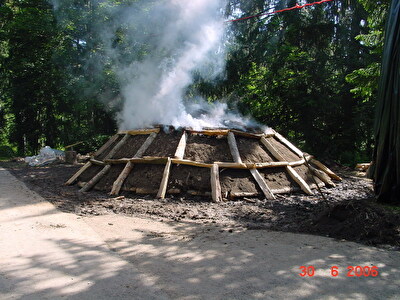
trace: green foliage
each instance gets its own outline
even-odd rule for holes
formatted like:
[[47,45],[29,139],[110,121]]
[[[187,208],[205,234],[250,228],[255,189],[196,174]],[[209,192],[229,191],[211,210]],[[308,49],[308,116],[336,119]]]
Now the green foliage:
[[12,147],[4,145],[0,145],[0,158],[3,159],[8,159],[16,156],[16,154]]

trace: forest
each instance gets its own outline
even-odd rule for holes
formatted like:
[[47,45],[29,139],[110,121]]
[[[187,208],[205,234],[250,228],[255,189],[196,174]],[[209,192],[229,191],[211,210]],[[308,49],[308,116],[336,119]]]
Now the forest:
[[[375,107],[382,55],[384,30],[390,0],[335,0],[304,8],[240,20],[227,23],[226,57],[223,75],[210,80],[199,73],[193,75],[195,80],[187,89],[186,97],[198,94],[210,102],[223,99],[231,109],[236,109],[277,130],[307,152],[348,165],[371,160],[374,145],[373,132]],[[126,63],[154,54],[146,40],[127,35],[126,27],[131,25],[118,20],[115,11],[134,6],[145,15],[149,13],[149,8],[160,0],[65,0],[61,1],[33,0],[1,0],[0,8],[0,157],[35,154],[44,144],[61,149],[65,146],[80,141],[86,141],[78,151],[91,151],[118,130],[116,116],[122,107],[121,86],[116,74],[115,62]],[[224,6],[224,19],[229,20],[256,15],[314,1],[276,0],[227,0]],[[112,47],[119,49],[117,57],[110,54],[103,38],[95,28],[99,24],[119,24],[113,31]],[[134,30],[146,32],[153,24],[144,22]]]

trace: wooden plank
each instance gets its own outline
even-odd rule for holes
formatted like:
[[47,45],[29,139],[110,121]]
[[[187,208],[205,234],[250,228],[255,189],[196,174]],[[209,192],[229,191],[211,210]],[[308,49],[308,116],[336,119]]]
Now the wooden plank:
[[[112,189],[110,193],[110,195],[118,195],[123,184],[127,177],[128,177],[134,166],[133,162],[132,161],[128,161],[125,166],[124,168],[116,180],[114,181]],[[157,134],[158,133],[152,132],[149,136],[139,149],[137,151],[133,157],[134,158],[140,158],[148,148],[154,140]]]
[[250,169],[250,172],[254,178],[264,194],[266,198],[270,200],[274,200],[275,198],[271,190],[266,183],[264,179],[259,173],[257,170],[258,169]]
[[133,130],[121,131],[120,134],[137,135],[145,135],[153,133],[158,133],[160,132],[160,128],[155,128],[153,129],[141,129]]
[[216,202],[222,201],[222,196],[220,183],[219,176],[219,168],[217,164],[213,164],[213,166],[211,169],[211,175],[210,173],[211,179],[211,183],[212,199],[215,203]]
[[310,161],[313,164],[323,171],[333,179],[340,181],[343,179],[341,177],[337,175],[327,167],[323,164],[317,160],[312,158]]
[[65,184],[66,185],[70,185],[74,183],[82,173],[86,171],[86,170],[93,164],[89,161],[72,176]]
[[233,160],[237,163],[242,163],[236,141],[235,136],[232,132],[229,132],[228,135],[228,143],[229,147]]
[[168,160],[165,166],[164,172],[163,173],[163,177],[161,182],[160,187],[157,194],[157,198],[164,199],[166,194],[169,177],[170,173],[171,163],[171,158],[168,158]]
[[292,151],[297,155],[302,158],[303,156],[303,152],[295,146],[289,141],[281,135],[279,133],[275,132],[275,136],[279,141],[285,145]]
[[176,150],[174,157],[178,159],[183,159],[185,151],[187,139],[187,134],[185,130],[182,135]]
[[291,166],[287,166],[286,169],[291,177],[293,178],[293,180],[297,182],[302,190],[307,194],[309,195],[313,195],[313,193],[311,189],[307,183],[301,177]]

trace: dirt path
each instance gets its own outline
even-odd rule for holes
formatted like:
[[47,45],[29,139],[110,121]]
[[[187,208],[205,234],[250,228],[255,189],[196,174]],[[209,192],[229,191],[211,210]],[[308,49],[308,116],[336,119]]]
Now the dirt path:
[[[200,224],[189,221],[175,222],[117,215],[81,216],[61,212],[34,192],[28,189],[5,170],[0,168],[0,299],[7,299],[177,299],[387,299],[399,299],[398,287],[400,283],[400,253],[316,236],[260,230],[249,230],[239,226],[209,223]],[[378,277],[346,277],[347,266],[378,266]],[[313,266],[316,271],[313,277],[299,277],[300,266]],[[330,266],[339,266],[339,276],[333,277],[330,272]]]

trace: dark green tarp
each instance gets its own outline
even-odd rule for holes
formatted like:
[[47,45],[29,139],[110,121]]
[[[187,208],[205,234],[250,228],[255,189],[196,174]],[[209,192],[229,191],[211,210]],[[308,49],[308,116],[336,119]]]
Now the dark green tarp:
[[393,202],[400,203],[400,100],[399,96],[400,79],[400,75],[399,71],[400,67],[400,0],[392,0],[387,21],[382,62],[381,75],[377,103],[377,111],[375,123],[375,148],[373,160],[374,164],[372,171],[376,196],[378,201],[383,202]]

